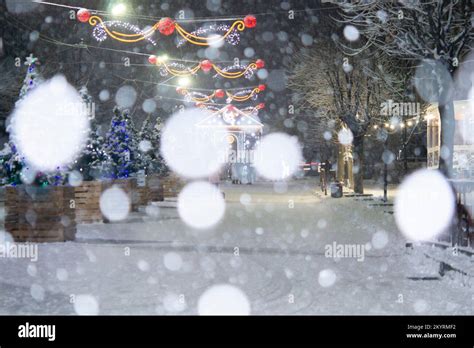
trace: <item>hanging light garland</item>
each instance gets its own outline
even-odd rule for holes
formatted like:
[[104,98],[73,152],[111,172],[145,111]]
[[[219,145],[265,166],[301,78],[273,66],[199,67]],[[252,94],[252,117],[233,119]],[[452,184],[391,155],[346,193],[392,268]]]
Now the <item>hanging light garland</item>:
[[256,106],[251,106],[241,109],[241,111],[250,115],[252,115],[257,116],[259,111],[265,109],[266,105],[265,103],[260,103]]
[[251,99],[255,100],[258,98],[258,94],[266,89],[266,86],[262,84],[257,87],[250,89],[244,89],[233,94],[231,92],[220,89],[215,90],[211,94],[207,94],[197,91],[191,91],[185,88],[181,87],[176,88],[177,93],[184,96],[187,102],[201,102],[203,103],[212,101],[216,99],[221,99],[227,97],[226,101],[229,105],[232,101],[243,102],[247,101]]
[[266,85],[262,84],[257,87],[249,90],[249,89],[237,92],[233,94],[227,91],[226,92],[228,98],[228,102],[232,101],[243,102],[250,100],[250,99],[255,100],[258,98],[258,94],[266,90]]
[[[189,35],[193,35],[195,37],[207,37],[208,41],[208,45],[219,45],[223,41],[224,41],[234,46],[238,45],[240,42],[240,32],[239,34],[240,27],[234,28],[230,25],[224,24],[213,24],[206,27],[202,27],[190,33]],[[204,46],[203,44],[188,40],[187,36],[182,37],[184,38],[179,38],[177,45],[178,48],[183,46],[185,43],[190,42],[194,44]],[[233,24],[235,27],[236,22]]]
[[184,96],[185,97],[185,101],[190,102],[202,103],[209,102],[213,101],[216,98],[222,98],[225,96],[225,92],[221,89],[215,90],[213,93],[209,94],[205,94],[201,92],[197,91],[190,91],[186,88],[178,87],[176,90],[177,93]]
[[[265,103],[261,103],[256,106],[249,106],[239,110],[247,115],[255,117],[258,116],[259,111],[265,108]],[[196,107],[210,111],[217,111],[222,109],[223,105],[221,104],[210,103],[202,102],[196,102],[195,105]],[[233,110],[238,108],[231,104],[229,104],[225,106],[228,110]]]
[[185,65],[178,62],[167,62],[168,59],[153,55],[148,58],[149,63],[158,66],[160,69],[160,74],[163,76],[168,76],[169,74],[180,77],[194,75],[200,70],[207,73],[213,70],[217,73],[214,77],[221,76],[230,79],[236,79],[242,77],[250,79],[254,74],[256,70],[261,69],[265,67],[265,62],[260,59],[246,66],[240,65],[235,65],[224,68],[221,68],[209,60],[204,60],[193,67],[186,67]]
[[[82,8],[77,11],[77,19],[83,23],[88,23],[95,28],[92,35],[99,41],[104,41],[109,37],[115,40],[125,43],[134,43],[146,40],[156,44],[151,38],[157,30],[164,36],[169,36],[176,32],[182,37],[178,45],[179,46],[186,42],[201,46],[209,46],[218,44],[224,41],[236,46],[240,41],[239,32],[243,32],[247,28],[253,28],[258,24],[255,16],[249,15],[242,19],[234,21],[231,25],[212,25],[206,28],[201,28],[195,31],[191,32],[186,31],[177,21],[167,17],[160,20],[152,26],[141,31],[137,26],[121,21],[104,21],[99,15],[93,15],[89,9]],[[209,35],[211,31],[222,34]],[[121,31],[114,30],[119,28]]]
[[196,102],[195,106],[198,108],[210,111],[212,112],[220,110],[221,106],[220,108],[217,104],[207,104],[203,102]]
[[222,128],[220,127],[230,128],[254,128],[261,129],[263,126],[258,119],[254,118],[255,115],[251,115],[242,111],[238,108],[233,105],[228,105],[216,111],[213,111],[214,116],[218,117],[211,120],[207,119],[203,122],[199,122],[198,126],[213,127]]

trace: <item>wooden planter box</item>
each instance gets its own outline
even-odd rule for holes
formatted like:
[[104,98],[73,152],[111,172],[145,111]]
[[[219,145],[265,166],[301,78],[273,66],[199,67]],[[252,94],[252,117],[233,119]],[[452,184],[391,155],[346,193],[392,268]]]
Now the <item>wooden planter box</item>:
[[118,187],[128,194],[131,204],[131,211],[138,211],[138,207],[141,205],[146,205],[147,192],[146,188],[138,187],[135,179],[115,179],[117,180],[84,182],[79,186],[75,187],[76,219],[76,223],[97,223],[105,220],[100,209],[100,198],[102,193],[113,186]]
[[149,194],[147,186],[138,186],[137,180],[136,179],[132,179],[132,194],[131,199],[132,207],[132,211],[138,211],[138,207],[141,206],[147,205],[149,201],[148,198]]
[[167,198],[177,197],[185,185],[185,181],[173,174],[172,175],[161,177],[157,175],[149,175],[147,178],[147,186],[148,196],[147,202],[162,201]]
[[147,204],[151,202],[158,201],[164,201],[163,188],[161,184],[161,179],[159,175],[153,174],[154,175],[149,175],[147,178],[147,192],[148,190]]
[[151,202],[156,201],[162,201],[166,198],[177,196],[184,186],[185,182],[177,176],[173,175],[165,177],[160,177],[157,175],[150,175],[146,177],[146,186],[139,187],[135,178],[127,179],[120,179],[104,181],[97,181],[83,182],[80,186],[74,187],[75,218],[77,223],[88,223],[109,222],[103,216],[100,210],[100,198],[102,193],[113,186],[118,187],[128,194],[131,204],[131,211],[138,211],[139,206],[145,206]]
[[102,186],[103,186],[101,181],[90,181],[84,182],[81,185],[74,188],[75,194],[76,223],[98,223],[103,221],[102,214],[100,208],[100,199],[102,191]]
[[37,187],[24,185],[13,187],[6,187],[6,194],[5,205],[6,211],[5,226],[5,230],[10,233],[16,242],[63,242],[75,239],[76,229],[75,213],[74,204],[75,194],[74,187],[60,186]]
[[[102,192],[103,192],[110,188],[114,186],[119,188],[125,192],[128,196],[131,205],[130,207],[131,211],[138,211],[138,206],[136,202],[134,204],[134,187],[136,187],[136,179],[113,179],[115,180],[103,181],[102,184]],[[104,222],[109,223],[108,219],[104,216]]]
[[177,197],[183,188],[184,188],[185,184],[184,180],[175,175],[172,175],[161,178],[161,184],[163,192],[163,196],[164,198],[168,198]]

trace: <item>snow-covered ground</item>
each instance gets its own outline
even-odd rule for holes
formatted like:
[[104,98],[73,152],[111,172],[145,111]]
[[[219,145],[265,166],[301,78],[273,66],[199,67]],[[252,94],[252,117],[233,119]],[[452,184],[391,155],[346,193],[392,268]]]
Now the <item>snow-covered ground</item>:
[[[364,197],[336,199],[322,196],[315,179],[304,179],[283,184],[261,183],[254,185],[221,185],[226,194],[226,213],[222,222],[211,230],[199,231],[189,228],[180,219],[175,208],[161,208],[158,217],[156,208],[130,215],[126,222],[106,224],[80,225],[76,242],[40,245],[38,262],[22,259],[0,259],[0,314],[64,314],[87,313],[112,314],[197,314],[200,295],[215,284],[230,284],[240,289],[249,301],[251,314],[474,314],[472,285],[447,277],[438,277],[438,263],[425,257],[422,251],[405,249],[405,240],[395,226],[392,206]],[[326,252],[333,244],[363,246],[364,254],[354,258],[331,258]],[[465,256],[461,256],[465,265],[472,265],[472,260]],[[235,294],[226,293],[231,297],[223,300],[230,302]],[[433,280],[416,280],[424,277]]]

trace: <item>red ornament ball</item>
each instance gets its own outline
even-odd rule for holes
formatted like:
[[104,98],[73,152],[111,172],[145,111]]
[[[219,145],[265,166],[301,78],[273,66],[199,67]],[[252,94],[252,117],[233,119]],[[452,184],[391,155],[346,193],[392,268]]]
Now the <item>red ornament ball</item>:
[[208,60],[203,60],[205,61],[202,61],[200,65],[202,70],[205,72],[209,72],[212,68],[213,66],[212,62]]
[[266,105],[264,104],[266,103],[262,103],[258,104],[258,107],[256,108],[260,109],[264,109]]
[[258,86],[258,88],[260,91],[261,92],[265,91],[266,89],[266,85],[262,84]]
[[224,90],[220,89],[219,89],[215,91],[215,96],[218,98],[222,98],[226,95],[225,94]]
[[149,63],[153,65],[156,65],[157,61],[157,57],[154,55],[150,55],[148,59]]
[[247,15],[244,19],[244,23],[247,28],[252,28],[256,27],[257,24],[257,20],[255,16],[251,15]]
[[256,65],[258,69],[261,69],[265,67],[265,63],[264,60],[260,59],[259,58],[256,62]]
[[77,11],[77,19],[81,22],[85,23],[86,21],[87,23],[91,16],[91,15],[90,11],[88,9],[82,8]]
[[172,35],[175,29],[175,23],[171,18],[165,17],[167,18],[163,18],[158,22],[158,26],[157,27],[160,33],[166,36]]

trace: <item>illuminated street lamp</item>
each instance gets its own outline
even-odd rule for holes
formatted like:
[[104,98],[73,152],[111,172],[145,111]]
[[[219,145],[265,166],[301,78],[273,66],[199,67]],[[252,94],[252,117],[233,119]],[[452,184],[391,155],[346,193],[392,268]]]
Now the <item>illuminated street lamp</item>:
[[191,84],[191,80],[187,77],[181,77],[178,81],[179,86],[182,87],[186,87],[190,85]]
[[125,14],[127,10],[127,8],[125,4],[123,3],[118,3],[113,6],[111,11],[114,16],[121,16]]

